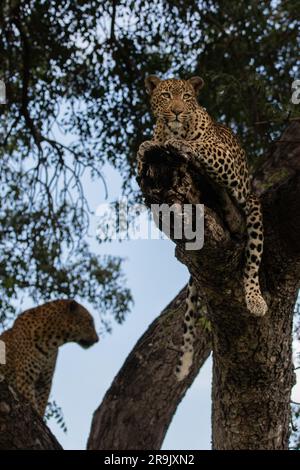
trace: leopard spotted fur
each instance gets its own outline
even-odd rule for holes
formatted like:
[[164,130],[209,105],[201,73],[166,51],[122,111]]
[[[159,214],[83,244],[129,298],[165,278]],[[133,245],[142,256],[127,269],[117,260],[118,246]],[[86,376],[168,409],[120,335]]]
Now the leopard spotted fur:
[[44,415],[50,392],[59,346],[69,342],[76,342],[85,348],[89,347],[99,340],[95,328],[93,318],[84,307],[73,300],[56,300],[31,309],[24,312],[17,318],[12,327],[0,335],[0,340],[5,344],[6,358],[5,364],[0,364],[0,375],[4,376],[9,385],[20,393],[28,400],[41,416]]
[[[223,191],[225,190],[245,213],[248,237],[243,281],[247,308],[251,314],[259,317],[264,315],[267,311],[267,305],[261,293],[259,281],[259,271],[263,250],[263,222],[260,201],[251,191],[248,168],[245,153],[236,137],[229,128],[214,121],[205,109],[197,102],[197,96],[204,83],[203,79],[199,77],[194,77],[188,80],[174,79],[161,80],[155,76],[148,76],[145,81],[147,91],[150,95],[152,111],[156,119],[156,123],[152,141],[146,141],[140,146],[138,154],[138,172],[142,172],[145,151],[159,145],[164,145],[171,151],[179,152],[183,159],[197,170],[206,173],[211,180]],[[196,300],[195,289],[192,281],[188,288],[184,327],[184,336],[180,364],[175,371],[180,381],[188,374],[192,363],[195,332]]]

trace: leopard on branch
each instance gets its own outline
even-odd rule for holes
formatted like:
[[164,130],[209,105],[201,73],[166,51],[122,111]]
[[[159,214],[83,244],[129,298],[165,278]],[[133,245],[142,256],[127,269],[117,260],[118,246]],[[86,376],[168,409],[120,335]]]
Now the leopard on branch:
[[[238,140],[229,128],[222,124],[215,122],[205,109],[198,104],[197,97],[204,84],[202,77],[194,77],[188,80],[174,79],[162,80],[153,75],[146,78],[145,83],[147,92],[150,96],[151,108],[156,121],[152,140],[143,142],[139,148],[138,155],[138,173],[143,175],[145,163],[145,153],[162,145],[168,150],[177,154],[196,171],[204,173],[223,191],[225,190],[246,215],[247,237],[246,256],[243,281],[246,305],[249,312],[255,316],[262,317],[267,311],[268,307],[261,293],[259,278],[259,271],[263,250],[263,224],[261,206],[257,196],[251,192],[249,173],[245,153]],[[176,369],[177,380],[182,380],[188,375],[193,359],[193,345],[195,338],[195,331],[197,300],[196,288],[191,278],[188,286],[184,322],[184,332],[180,363]]]

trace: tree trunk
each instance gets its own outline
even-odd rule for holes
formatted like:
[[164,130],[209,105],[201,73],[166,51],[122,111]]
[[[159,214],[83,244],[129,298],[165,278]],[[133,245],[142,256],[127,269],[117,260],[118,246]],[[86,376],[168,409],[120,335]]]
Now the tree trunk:
[[3,381],[0,381],[0,450],[62,450],[61,446],[43,421],[31,405],[22,398]]
[[151,325],[135,346],[105,396],[101,404],[94,414],[88,445],[89,450],[99,450],[160,449],[167,430],[178,405],[196,376],[199,370],[211,352],[211,339],[210,334],[205,325],[199,326],[194,365],[188,378],[182,383],[177,382],[174,372],[179,356],[178,351],[174,350],[173,339],[176,344],[181,342],[185,294],[186,288],[182,290]]
[[[187,266],[208,306],[208,316],[212,326],[213,362],[212,425],[213,433],[212,440],[214,449],[288,449],[290,413],[290,395],[294,380],[292,357],[292,325],[293,311],[299,286],[300,258],[300,123],[294,122],[285,132],[280,141],[274,143],[273,153],[268,156],[254,179],[254,186],[262,201],[265,233],[264,254],[261,269],[261,285],[270,310],[264,318],[254,318],[246,309],[242,284],[245,243],[245,236],[242,230],[238,235],[230,232],[229,225],[224,219],[218,191],[211,184],[205,175],[195,174],[193,169],[183,164],[179,154],[167,151],[163,146],[145,154],[145,166],[140,177],[140,183],[147,204],[167,202],[205,202],[205,242],[201,251],[185,251],[185,242],[176,240],[176,257]],[[154,384],[163,378],[152,375]],[[179,389],[182,385],[174,383]]]

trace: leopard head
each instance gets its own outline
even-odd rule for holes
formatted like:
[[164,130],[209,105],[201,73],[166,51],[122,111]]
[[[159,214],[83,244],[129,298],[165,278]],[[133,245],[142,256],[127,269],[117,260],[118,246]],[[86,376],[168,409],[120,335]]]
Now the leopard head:
[[98,335],[97,335],[93,318],[86,308],[79,304],[73,300],[69,300],[66,306],[67,307],[64,314],[68,322],[69,328],[69,341],[73,341],[77,343],[84,348],[87,348],[91,346],[95,343],[99,341]]
[[204,84],[203,78],[197,76],[187,80],[175,79],[160,80],[157,76],[151,75],[146,78],[145,81],[146,90],[150,96],[152,112],[156,118],[161,120],[173,130],[183,127],[197,107],[198,105],[197,96]]
[[31,322],[34,330],[35,341],[42,347],[44,342],[49,348],[55,348],[69,342],[77,342],[81,347],[88,348],[100,340],[96,332],[93,318],[86,308],[81,305],[74,300],[67,300],[66,299],[49,302],[22,315],[27,322]]
[[22,332],[22,337],[30,337],[36,345],[37,348],[46,352],[56,350],[60,346],[68,342],[76,342],[83,347],[87,348],[99,341],[93,318],[87,309],[72,299],[61,299],[48,302],[44,304],[26,311],[19,315],[14,324],[13,328]]

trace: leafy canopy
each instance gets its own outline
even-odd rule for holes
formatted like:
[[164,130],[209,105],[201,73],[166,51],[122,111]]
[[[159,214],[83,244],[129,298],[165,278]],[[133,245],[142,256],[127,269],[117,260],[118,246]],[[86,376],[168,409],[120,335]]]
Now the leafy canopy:
[[3,317],[8,315],[20,293],[30,295],[35,301],[63,296],[79,296],[88,300],[99,310],[114,314],[121,321],[130,303],[130,293],[124,285],[120,259],[113,257],[100,258],[91,252],[86,236],[89,227],[90,215],[87,204],[84,174],[97,180],[102,188],[102,166],[109,161],[123,175],[124,189],[135,198],[138,193],[134,184],[135,156],[138,144],[150,134],[151,119],[143,81],[146,74],[156,73],[163,77],[201,75],[206,83],[199,100],[216,119],[226,122],[237,131],[253,163],[257,164],[258,158],[283,127],[286,119],[300,113],[291,102],[291,83],[299,74],[300,23],[296,0],[257,1],[201,0],[108,1],[94,0],[2,0],[0,8],[0,77],[7,85],[7,105],[0,105],[1,120],[0,231],[0,306]]

